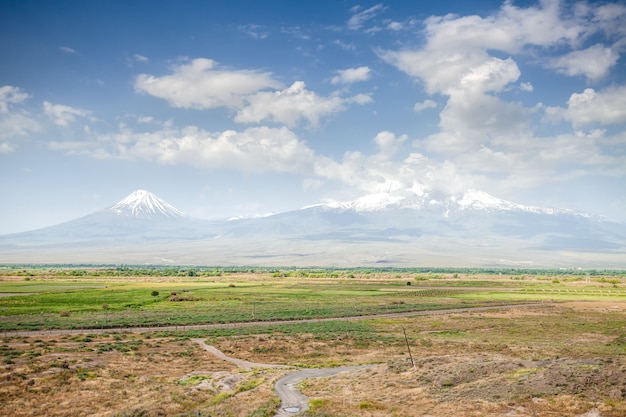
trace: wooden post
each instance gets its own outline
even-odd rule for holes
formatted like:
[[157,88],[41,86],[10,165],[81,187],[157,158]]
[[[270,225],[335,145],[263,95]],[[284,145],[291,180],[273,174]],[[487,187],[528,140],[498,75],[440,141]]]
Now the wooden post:
[[410,348],[410,347],[404,326],[402,327],[405,339],[411,362],[413,368],[416,369],[416,368],[412,355]]

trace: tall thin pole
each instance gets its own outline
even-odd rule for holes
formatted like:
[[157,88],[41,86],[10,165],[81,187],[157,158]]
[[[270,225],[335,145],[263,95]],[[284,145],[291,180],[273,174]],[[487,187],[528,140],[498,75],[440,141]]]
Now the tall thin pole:
[[412,355],[410,347],[404,326],[402,327],[405,339],[411,362],[412,365],[415,370],[416,368]]

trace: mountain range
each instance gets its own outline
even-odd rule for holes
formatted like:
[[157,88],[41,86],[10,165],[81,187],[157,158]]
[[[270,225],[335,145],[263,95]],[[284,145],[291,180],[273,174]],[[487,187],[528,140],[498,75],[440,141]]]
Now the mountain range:
[[297,210],[260,217],[206,220],[189,217],[172,205],[145,190],[137,190],[109,208],[64,223],[33,231],[0,236],[0,263],[81,263],[207,265],[296,266],[441,266],[587,268],[626,268],[626,224],[576,211],[526,206],[503,200],[477,190],[469,190],[460,195],[443,195],[404,193],[370,195],[353,201],[316,205]]

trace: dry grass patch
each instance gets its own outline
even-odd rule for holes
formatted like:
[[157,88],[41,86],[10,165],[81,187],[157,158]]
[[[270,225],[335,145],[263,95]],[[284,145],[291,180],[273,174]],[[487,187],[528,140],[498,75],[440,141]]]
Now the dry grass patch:
[[[240,373],[229,364],[219,360],[188,341],[171,338],[157,339],[142,339],[142,335],[123,335],[126,339],[121,341],[110,338],[92,338],[90,342],[65,341],[42,338],[4,341],[4,349],[11,349],[14,353],[11,363],[5,363],[0,369],[0,402],[5,410],[13,410],[11,416],[45,415],[50,417],[81,416],[160,416],[191,415],[221,415],[246,416],[256,406],[260,407],[273,395],[270,381],[277,377],[271,372],[252,372]],[[190,381],[193,375],[206,375],[211,384]],[[139,347],[121,352],[127,344]],[[110,345],[118,348],[108,349]]]

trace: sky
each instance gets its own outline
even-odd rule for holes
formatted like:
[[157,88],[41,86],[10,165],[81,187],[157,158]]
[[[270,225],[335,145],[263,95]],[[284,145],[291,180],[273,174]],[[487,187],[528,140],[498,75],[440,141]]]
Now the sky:
[[108,207],[139,188],[151,191],[190,216],[211,219],[282,212],[324,202],[353,200],[364,196],[441,198],[474,189],[520,204],[578,210],[626,222],[626,1],[614,1],[359,1],[331,0],[308,2],[282,0],[176,1],[55,1],[13,0],[0,3],[0,234],[31,230],[67,221]]

